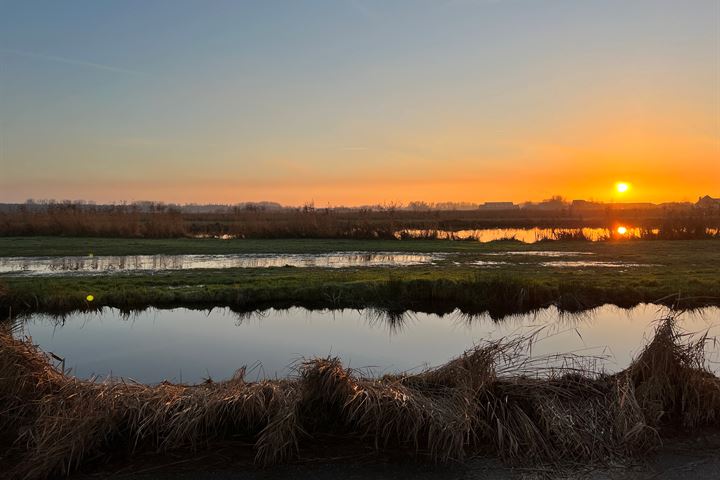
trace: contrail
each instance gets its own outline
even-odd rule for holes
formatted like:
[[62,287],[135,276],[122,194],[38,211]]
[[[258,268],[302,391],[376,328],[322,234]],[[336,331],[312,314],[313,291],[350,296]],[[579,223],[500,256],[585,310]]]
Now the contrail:
[[133,75],[146,75],[146,73],[134,70],[126,69],[103,64],[67,58],[58,56],[41,54],[29,52],[10,49],[0,48],[0,52],[31,58],[33,58],[61,63],[98,69],[100,70]]

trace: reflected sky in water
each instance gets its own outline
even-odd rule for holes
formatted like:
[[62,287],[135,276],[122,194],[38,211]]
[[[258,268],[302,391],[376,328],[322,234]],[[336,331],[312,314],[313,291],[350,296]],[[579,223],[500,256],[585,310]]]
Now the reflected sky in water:
[[[580,238],[595,242],[607,240],[612,238],[619,239],[638,239],[646,235],[652,236],[660,234],[660,230],[656,228],[644,229],[638,227],[624,226],[624,233],[620,234],[615,230],[607,228],[592,228],[588,227],[578,228],[496,228],[453,230],[421,229],[407,229],[396,232],[395,237],[400,238],[430,238],[460,240],[472,240],[482,242],[487,242],[503,240],[516,240],[525,243],[534,243],[545,240],[564,240]],[[706,234],[712,236],[718,236],[720,229],[714,228],[706,228]]]
[[53,257],[0,257],[0,274],[42,275],[79,274],[98,274],[128,272],[139,272],[193,269],[254,268],[287,267],[313,267],[332,268],[417,265],[430,263],[441,256],[440,254],[407,253],[399,252],[335,252],[322,254],[233,254],[211,255],[143,255],[121,256],[75,256]]
[[[469,318],[459,313],[442,316],[418,313],[389,316],[373,310],[313,311],[297,308],[286,310],[269,310],[252,314],[237,314],[224,307],[209,312],[185,309],[161,310],[150,309],[127,317],[112,308],[99,313],[75,313],[59,319],[44,315],[34,315],[16,330],[16,336],[32,336],[33,342],[65,359],[65,366],[81,377],[115,375],[150,383],[164,380],[197,382],[209,377],[220,379],[229,378],[237,368],[247,364],[250,378],[285,376],[291,372],[290,365],[302,358],[331,355],[340,357],[347,366],[372,369],[373,374],[411,370],[441,364],[485,340],[537,332],[531,353],[537,356],[569,352],[607,357],[601,364],[608,372],[624,368],[652,335],[653,323],[668,311],[654,305],[642,305],[629,310],[606,306],[578,315],[559,314],[555,307],[542,310],[535,314],[516,315],[496,324],[486,314]],[[707,308],[700,311],[681,315],[680,326],[689,331],[719,333],[720,308]],[[714,349],[710,360],[718,360]]]

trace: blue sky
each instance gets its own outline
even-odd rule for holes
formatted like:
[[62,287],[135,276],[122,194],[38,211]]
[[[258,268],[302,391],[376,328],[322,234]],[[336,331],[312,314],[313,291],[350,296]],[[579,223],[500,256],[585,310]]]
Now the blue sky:
[[31,198],[79,198],[99,200],[238,201],[267,199],[296,204],[308,201],[353,204],[420,199],[466,201],[539,199],[554,194],[603,198],[617,178],[633,181],[637,200],[690,199],[711,189],[720,178],[720,2],[713,0],[593,1],[589,0],[303,1],[45,1],[0,1],[0,163],[0,202]]

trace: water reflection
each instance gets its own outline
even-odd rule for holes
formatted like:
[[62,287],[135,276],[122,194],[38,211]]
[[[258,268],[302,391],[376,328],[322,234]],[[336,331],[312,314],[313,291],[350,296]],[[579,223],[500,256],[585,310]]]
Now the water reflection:
[[125,256],[78,256],[56,257],[0,257],[0,274],[46,275],[76,273],[81,274],[125,272],[138,272],[193,269],[258,268],[283,267],[296,267],[303,268],[312,267],[335,268],[385,266],[406,266],[432,263],[442,255],[432,254],[385,252],[336,252],[321,254],[247,254],[225,255],[147,255]]
[[588,268],[592,267],[609,268],[644,267],[657,266],[653,264],[645,264],[626,262],[598,261],[580,261],[558,260],[556,261],[548,261],[539,263],[540,266],[548,267],[571,268]]
[[[510,336],[535,334],[531,352],[546,361],[549,354],[574,353],[602,361],[602,367],[610,371],[624,368],[652,335],[654,323],[664,311],[656,305],[642,305],[629,310],[606,306],[580,314],[563,314],[553,307],[495,322],[487,315],[466,316],[458,312],[444,316],[420,313],[384,312],[376,310],[313,311],[297,308],[237,314],[225,308],[202,311],[184,309],[164,310],[151,309],[128,316],[115,309],[106,309],[99,313],[75,313],[60,319],[45,315],[34,315],[16,328],[15,336],[29,336],[44,349],[65,359],[65,366],[81,377],[115,375],[152,383],[164,380],[197,382],[209,377],[217,379],[228,378],[241,366],[253,367],[257,377],[282,377],[291,373],[293,363],[302,358],[331,355],[340,357],[346,365],[356,368],[371,368],[374,374],[418,369],[442,364],[481,342]],[[687,331],[719,333],[720,308],[708,308],[692,313],[681,314],[679,324]],[[717,360],[717,348],[711,344],[711,359]],[[557,358],[567,361],[567,356]]]
[[535,250],[531,251],[516,251],[496,252],[484,253],[484,255],[498,256],[511,255],[524,255],[529,256],[552,257],[568,257],[588,255],[594,255],[594,252],[568,251],[546,251]]
[[[448,230],[405,229],[397,232],[395,237],[416,239],[425,238],[431,238],[455,240],[472,240],[482,242],[487,242],[503,240],[514,240],[526,243],[533,243],[544,240],[568,239],[582,237],[591,241],[600,241],[612,238],[612,230],[604,228],[500,228],[496,229],[476,229],[452,231]],[[631,229],[625,237],[635,236],[640,237],[641,229]]]
[[516,262],[512,262],[505,260],[481,260],[470,262],[471,265],[486,267],[498,267],[504,265],[532,265],[545,267],[566,268],[616,268],[643,267],[658,266],[653,264],[646,264],[616,261],[605,261],[589,259],[585,260],[575,259],[567,259],[577,257],[586,258],[596,253],[592,252],[567,251],[515,251],[483,253],[482,256],[491,256],[495,257],[499,256],[516,257],[534,257],[549,258],[552,260],[547,260],[536,263]]
[[406,229],[395,232],[396,239],[433,239],[466,240],[485,242],[504,240],[513,240],[525,243],[533,243],[548,240],[584,240],[596,242],[612,239],[669,238],[710,238],[720,236],[720,228],[702,228],[698,231],[691,231],[681,228],[664,232],[658,228],[646,228],[625,226],[614,228],[507,228],[485,229],[449,230],[429,229]]

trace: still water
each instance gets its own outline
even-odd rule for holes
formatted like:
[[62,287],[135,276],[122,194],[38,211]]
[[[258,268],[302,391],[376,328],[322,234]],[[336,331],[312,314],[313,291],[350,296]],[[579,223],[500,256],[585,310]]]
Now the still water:
[[[410,313],[392,320],[373,310],[313,311],[297,308],[286,310],[272,309],[248,315],[239,315],[224,308],[202,311],[184,309],[162,310],[150,309],[128,317],[113,308],[97,313],[75,313],[60,319],[44,315],[35,315],[20,324],[14,334],[19,337],[29,336],[43,349],[65,359],[65,368],[80,377],[114,375],[152,384],[166,380],[194,383],[209,377],[217,380],[230,377],[237,368],[248,365],[250,379],[287,376],[292,371],[291,365],[301,359],[328,355],[339,356],[347,366],[367,369],[370,374],[406,371],[442,364],[483,341],[538,331],[531,350],[534,357],[564,352],[602,357],[600,366],[609,372],[625,368],[652,335],[655,321],[668,311],[658,306],[649,304],[625,310],[612,306],[604,306],[579,315],[561,314],[553,307],[531,314],[513,316],[496,323],[486,315],[469,319],[458,313],[442,316],[432,314]],[[707,308],[681,315],[679,325],[689,332],[720,334],[720,308]],[[719,360],[715,346],[708,344],[710,361]]]
[[[645,229],[637,227],[624,226],[615,230],[604,228],[508,228],[461,230],[433,230],[411,229],[402,230],[395,233],[396,239],[431,238],[457,240],[472,240],[482,242],[513,239],[526,243],[533,243],[544,240],[583,239],[595,242],[611,239],[628,239],[651,238],[660,234],[660,230],[656,228],[650,229]],[[705,234],[709,237],[720,237],[720,228],[705,228]]]
[[192,269],[253,268],[288,267],[317,267],[330,268],[419,265],[430,263],[439,258],[439,254],[432,254],[392,252],[335,252],[322,254],[238,254],[208,255],[146,255],[124,256],[76,256],[54,257],[0,257],[0,274],[46,275],[76,273],[81,274],[124,272],[139,272]]
[[[640,228],[627,227],[624,234],[620,236],[608,228],[506,228],[459,230],[455,231],[445,230],[432,230],[410,229],[402,230],[396,233],[396,238],[432,238],[458,240],[472,240],[484,242],[512,239],[527,243],[533,243],[543,240],[552,240],[566,237],[580,235],[591,241],[600,241],[612,238],[640,238],[642,233]],[[652,233],[657,234],[659,230],[653,228]]]

